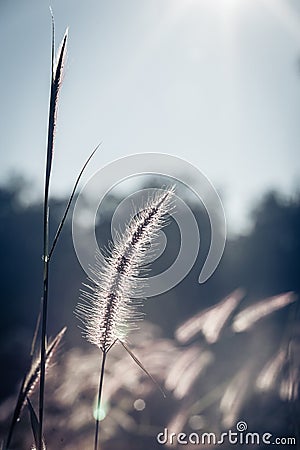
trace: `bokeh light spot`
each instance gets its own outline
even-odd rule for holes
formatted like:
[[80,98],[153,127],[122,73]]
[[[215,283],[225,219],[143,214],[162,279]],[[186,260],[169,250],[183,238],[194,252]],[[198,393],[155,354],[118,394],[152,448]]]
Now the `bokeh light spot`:
[[199,430],[205,427],[205,421],[203,416],[199,415],[194,415],[190,417],[189,422],[189,426],[194,430]]
[[107,413],[107,409],[106,405],[101,405],[99,408],[96,403],[96,405],[94,406],[93,415],[95,419],[95,420],[99,420],[101,421],[106,417]]
[[145,409],[146,404],[144,400],[139,398],[140,399],[135,400],[133,407],[134,405],[134,407],[137,411],[141,411]]

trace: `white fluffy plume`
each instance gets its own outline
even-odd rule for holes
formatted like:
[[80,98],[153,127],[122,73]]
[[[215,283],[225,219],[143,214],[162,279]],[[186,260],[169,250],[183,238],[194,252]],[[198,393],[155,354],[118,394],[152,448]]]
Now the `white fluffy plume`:
[[166,224],[165,215],[171,211],[174,189],[158,190],[156,195],[150,198],[139,213],[133,217],[122,234],[118,235],[104,264],[96,256],[96,264],[93,270],[96,280],[92,285],[88,285],[90,292],[83,292],[75,313],[82,322],[85,338],[91,343],[99,347],[103,352],[107,352],[110,347],[117,339],[124,340],[128,332],[142,316],[139,307],[141,302],[135,299],[138,287],[137,278],[146,261],[146,255],[148,255],[149,243],[151,244],[158,231]]

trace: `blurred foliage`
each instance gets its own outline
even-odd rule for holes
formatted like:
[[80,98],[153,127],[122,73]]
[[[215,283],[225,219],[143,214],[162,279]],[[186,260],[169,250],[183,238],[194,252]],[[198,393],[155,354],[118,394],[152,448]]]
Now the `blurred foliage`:
[[[192,199],[187,199],[199,223],[201,232],[201,250],[197,261],[190,273],[181,283],[170,291],[145,303],[147,319],[157,326],[148,341],[145,332],[136,335],[135,347],[146,348],[138,355],[161,383],[165,383],[173,364],[183,353],[195,348],[196,360],[205,351],[208,366],[214,364],[212,372],[204,371],[182,398],[176,398],[176,388],[164,404],[157,394],[150,398],[149,382],[139,392],[138,376],[145,382],[142,374],[131,373],[136,387],[126,385],[129,375],[120,380],[125,369],[118,369],[111,379],[119,380],[112,394],[113,413],[106,433],[109,444],[104,444],[103,449],[155,448],[152,425],[158,431],[162,431],[161,427],[175,420],[177,412],[182,422],[176,427],[183,430],[194,416],[202,420],[203,403],[207,402],[205,420],[209,430],[221,430],[222,418],[221,401],[231,381],[246,388],[243,402],[247,401],[248,421],[250,416],[258,430],[271,431],[263,427],[279,424],[275,429],[280,433],[291,431],[288,427],[290,407],[278,396],[263,396],[264,408],[259,415],[256,409],[261,394],[253,394],[254,381],[263,368],[277,353],[284,343],[288,344],[296,332],[299,316],[297,302],[265,318],[262,325],[255,328],[255,332],[235,334],[226,326],[218,342],[206,342],[204,337],[196,337],[187,345],[174,340],[176,328],[185,320],[205,309],[220,305],[220,300],[240,286],[247,294],[236,308],[235,314],[263,298],[289,291],[300,292],[299,262],[300,196],[287,200],[274,191],[265,195],[252,214],[253,227],[248,234],[228,239],[222,260],[214,275],[203,285],[198,284],[197,279],[209,247],[210,233],[208,216]],[[2,257],[0,274],[1,280],[2,311],[0,317],[0,338],[1,368],[0,399],[5,399],[15,391],[17,383],[22,377],[39,308],[42,286],[42,208],[40,203],[25,206],[22,200],[22,182],[18,185],[0,187],[0,245]],[[64,376],[54,378],[49,402],[51,430],[59,428],[63,416],[70,415],[62,425],[68,430],[64,436],[58,431],[57,439],[62,439],[61,448],[69,449],[86,448],[93,429],[89,406],[93,398],[99,362],[95,356],[97,352],[84,342],[73,313],[82,283],[87,279],[77,260],[72,242],[70,217],[63,231],[54,254],[50,269],[49,335],[53,335],[66,324],[68,328],[62,359],[56,370],[61,369]],[[153,273],[163,270],[177,255],[179,232],[175,223],[171,223],[166,232],[169,244],[166,252],[153,266]],[[97,227],[97,235],[100,246],[105,245],[110,237],[110,220],[119,198],[111,195],[107,200]],[[67,201],[57,199],[51,202],[51,232],[53,237]],[[67,446],[66,439],[77,428],[81,431],[83,447]],[[139,415],[132,405],[142,394],[152,406],[144,413]],[[165,348],[164,357],[160,359],[153,354],[160,348]],[[66,405],[60,405],[58,401],[61,395],[66,397]],[[115,363],[123,364],[117,350]],[[90,364],[91,384],[86,383]],[[146,356],[152,353],[157,366]],[[123,422],[116,430],[111,423]],[[77,384],[86,385],[84,390],[76,389]],[[7,421],[7,414],[2,414],[0,421]],[[127,434],[127,441],[121,439],[123,433]],[[54,425],[56,413],[59,423]],[[139,423],[140,417],[143,424],[142,429]],[[266,422],[266,413],[271,419]],[[6,411],[11,407],[10,399]]]

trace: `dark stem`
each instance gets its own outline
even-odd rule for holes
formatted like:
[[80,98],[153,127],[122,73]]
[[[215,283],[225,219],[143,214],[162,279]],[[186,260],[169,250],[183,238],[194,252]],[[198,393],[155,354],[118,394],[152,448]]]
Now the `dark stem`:
[[101,398],[103,385],[104,375],[105,363],[107,354],[107,350],[102,352],[102,362],[100,374],[98,396],[96,409],[97,413],[96,414],[95,435],[94,446],[94,450],[98,450],[98,444],[99,426],[100,422],[99,418],[99,414],[101,402]]
[[40,380],[39,403],[39,443],[38,450],[42,450],[43,430],[44,403],[45,377],[46,369],[45,368],[46,344],[47,322],[48,298],[48,289],[49,271],[49,267],[48,262],[46,256],[46,263],[44,263],[44,284],[43,293],[42,318],[41,344],[41,369]]
[[[43,423],[44,407],[45,374],[45,362],[46,346],[47,324],[48,298],[49,276],[49,261],[48,257],[49,247],[49,183],[51,171],[49,169],[49,161],[47,158],[46,179],[45,184],[44,207],[44,218],[43,241],[44,241],[43,248],[43,296],[41,316],[42,320],[41,325],[41,350],[40,354],[41,364],[40,387],[39,394],[39,441],[38,450],[42,450]],[[49,141],[51,141],[51,136],[48,136],[48,151],[49,149]],[[49,129],[51,129],[50,120],[49,121]],[[49,111],[51,112],[51,106]],[[51,113],[50,118],[51,120]]]
[[43,257],[44,261],[43,282],[43,296],[41,316],[42,319],[41,324],[41,351],[40,355],[41,365],[40,381],[39,400],[39,425],[38,446],[38,450],[42,450],[43,430],[44,402],[45,378],[46,366],[45,368],[46,354],[46,347],[47,325],[48,298],[49,276],[49,262],[48,258],[49,242],[49,183],[46,182],[44,204],[44,246]]
[[47,325],[48,301],[49,271],[49,190],[51,174],[53,154],[54,144],[55,122],[55,116],[56,102],[54,84],[54,28],[54,20],[52,15],[52,56],[51,79],[51,86],[49,112],[48,133],[45,180],[44,202],[43,223],[43,296],[41,310],[41,350],[40,354],[41,364],[40,385],[39,396],[39,419],[38,450],[43,450],[43,427],[44,405],[45,377],[46,367],[46,347]]

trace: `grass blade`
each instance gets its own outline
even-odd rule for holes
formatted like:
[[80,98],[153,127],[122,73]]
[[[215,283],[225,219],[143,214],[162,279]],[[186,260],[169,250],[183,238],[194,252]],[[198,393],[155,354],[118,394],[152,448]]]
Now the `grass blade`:
[[100,146],[102,144],[100,143],[99,143],[90,155],[83,166],[77,178],[75,183],[70,197],[63,215],[57,230],[49,253],[48,260],[50,261],[51,257],[56,245],[61,232],[67,216],[69,210],[76,191],[78,184],[85,169],[91,159]]
[[[31,426],[35,443],[36,448],[38,447],[39,435],[39,424],[37,416],[31,403],[28,397],[27,399],[27,405],[29,410],[30,416]],[[43,438],[42,439],[42,449],[45,450],[46,450],[45,442]]]
[[144,372],[151,380],[160,391],[164,398],[166,398],[166,394],[162,388],[152,375],[151,375],[139,360],[129,348],[125,343],[120,340],[119,341],[124,348],[128,353],[134,361]]
[[39,331],[41,319],[41,309],[38,315],[38,316],[34,333],[31,346],[30,356],[32,357],[34,354],[36,346],[37,339]]
[[24,390],[25,380],[26,382],[26,374],[23,378],[19,391],[17,401],[13,415],[8,432],[7,438],[6,439],[6,443],[4,447],[6,450],[9,447],[12,437],[15,426],[19,419],[20,413],[22,409],[22,407],[24,403],[24,398],[22,401],[22,394]]

